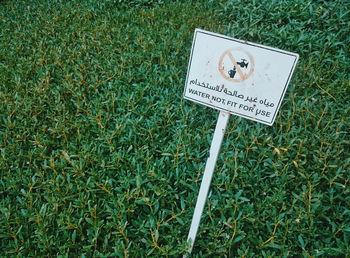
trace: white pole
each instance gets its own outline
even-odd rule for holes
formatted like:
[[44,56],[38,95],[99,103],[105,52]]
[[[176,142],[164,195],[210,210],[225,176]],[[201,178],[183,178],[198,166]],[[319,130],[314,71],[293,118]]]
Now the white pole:
[[217,122],[215,130],[210,149],[209,157],[208,157],[203,177],[200,188],[192,220],[190,230],[188,235],[187,242],[190,243],[190,248],[188,251],[189,255],[192,251],[195,240],[199,226],[201,217],[203,210],[207,197],[209,189],[216,163],[226,128],[229,118],[229,113],[224,112],[220,111]]

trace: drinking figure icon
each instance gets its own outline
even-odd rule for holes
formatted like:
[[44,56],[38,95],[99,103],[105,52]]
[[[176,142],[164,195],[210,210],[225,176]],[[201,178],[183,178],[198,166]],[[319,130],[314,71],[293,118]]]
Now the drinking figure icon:
[[[247,69],[248,67],[249,61],[248,63],[246,59],[241,59],[241,62],[236,62],[238,66],[239,65],[242,69],[243,68]],[[236,66],[234,66],[233,69],[229,70],[228,73],[230,77],[230,78],[234,78],[236,74],[237,70],[236,72]]]

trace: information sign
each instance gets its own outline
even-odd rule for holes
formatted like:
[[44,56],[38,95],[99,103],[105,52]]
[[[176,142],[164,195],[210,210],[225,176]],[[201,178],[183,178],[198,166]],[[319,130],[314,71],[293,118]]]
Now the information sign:
[[184,98],[223,111],[252,120],[266,124],[271,126],[274,122],[276,117],[298,59],[298,54],[229,37],[199,29],[196,29],[193,41],[186,82],[184,93]]
[[190,245],[187,253],[191,253],[199,227],[200,221],[205,204],[216,163],[229,118],[229,113],[272,126],[274,122],[299,57],[297,54],[249,42],[202,30],[196,29],[193,41],[184,94],[184,98],[220,110],[210,149],[193,216],[187,240]]

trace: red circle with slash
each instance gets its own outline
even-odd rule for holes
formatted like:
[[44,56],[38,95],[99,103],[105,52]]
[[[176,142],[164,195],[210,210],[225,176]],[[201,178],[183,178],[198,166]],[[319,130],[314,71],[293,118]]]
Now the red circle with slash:
[[251,76],[254,71],[255,64],[253,58],[251,54],[245,50],[241,48],[236,48],[234,49],[229,49],[223,52],[223,53],[220,57],[218,65],[218,69],[223,78],[229,81],[234,82],[241,82],[247,79]]

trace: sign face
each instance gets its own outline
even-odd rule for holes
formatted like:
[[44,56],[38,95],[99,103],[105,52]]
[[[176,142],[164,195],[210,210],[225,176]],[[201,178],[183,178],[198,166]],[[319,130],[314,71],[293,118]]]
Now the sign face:
[[184,98],[214,108],[255,121],[269,125],[273,124],[295,67],[298,60],[298,54],[285,51],[274,48],[253,43],[232,38],[222,35],[198,29],[196,29],[193,40],[184,93]]

